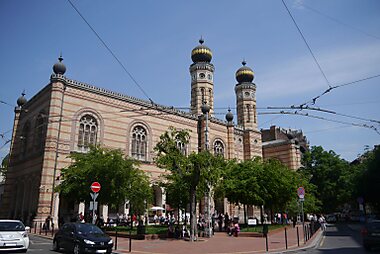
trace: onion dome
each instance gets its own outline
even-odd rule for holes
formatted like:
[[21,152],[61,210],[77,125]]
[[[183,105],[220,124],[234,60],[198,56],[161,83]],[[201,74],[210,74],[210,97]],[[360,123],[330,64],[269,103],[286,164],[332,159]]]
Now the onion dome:
[[55,74],[58,74],[63,75],[66,71],[66,66],[62,63],[63,57],[62,59],[62,55],[58,58],[59,62],[55,63],[53,67],[53,70]]
[[232,113],[230,108],[229,107],[228,112],[225,116],[225,118],[227,121],[228,122],[232,122],[234,115],[233,117],[233,113]]
[[203,62],[210,62],[212,58],[212,53],[210,49],[207,46],[203,45],[204,41],[202,38],[199,41],[200,45],[199,45],[192,50],[191,55],[192,60],[194,63]]
[[25,94],[23,91],[22,96],[20,96],[17,100],[17,104],[20,108],[21,107],[25,104],[27,103],[27,99],[25,98]]
[[254,77],[254,73],[252,69],[246,66],[245,67],[246,63],[244,60],[242,63],[243,67],[239,68],[236,72],[236,80],[240,83],[247,82],[251,83],[253,81]]
[[209,113],[210,109],[210,106],[205,103],[203,103],[202,107],[201,105],[201,110],[203,114]]

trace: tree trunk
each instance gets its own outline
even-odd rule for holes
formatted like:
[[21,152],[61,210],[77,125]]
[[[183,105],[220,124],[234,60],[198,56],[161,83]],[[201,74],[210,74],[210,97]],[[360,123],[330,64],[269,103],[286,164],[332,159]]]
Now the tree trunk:
[[195,188],[192,187],[190,191],[190,201],[191,199],[190,206],[190,241],[195,241],[197,238],[197,227],[196,208],[196,193]]

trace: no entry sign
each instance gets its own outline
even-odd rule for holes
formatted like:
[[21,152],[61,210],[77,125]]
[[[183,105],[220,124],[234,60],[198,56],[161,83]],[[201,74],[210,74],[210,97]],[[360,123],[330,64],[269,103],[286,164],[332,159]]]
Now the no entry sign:
[[91,190],[96,193],[100,191],[101,187],[100,183],[96,182],[93,182],[91,185]]
[[297,190],[297,193],[300,199],[304,199],[305,193],[305,189],[303,187],[299,187]]

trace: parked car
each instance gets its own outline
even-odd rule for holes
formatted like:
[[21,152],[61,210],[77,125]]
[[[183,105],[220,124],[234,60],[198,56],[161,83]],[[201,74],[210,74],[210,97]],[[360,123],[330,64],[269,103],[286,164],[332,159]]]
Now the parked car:
[[337,218],[335,214],[330,214],[326,215],[326,222],[329,223],[335,223],[337,222]]
[[62,248],[70,252],[75,254],[84,253],[112,253],[113,242],[111,238],[103,232],[100,228],[95,225],[87,223],[81,223],[68,223],[63,225],[60,229],[55,235],[53,241],[53,250],[58,251]]
[[370,250],[374,247],[380,247],[380,220],[369,220],[365,225],[362,230],[363,245],[366,250]]
[[29,239],[28,232],[30,229],[30,227],[25,227],[21,221],[17,220],[0,220],[0,252],[6,251],[7,253],[15,251],[27,252],[29,245]]

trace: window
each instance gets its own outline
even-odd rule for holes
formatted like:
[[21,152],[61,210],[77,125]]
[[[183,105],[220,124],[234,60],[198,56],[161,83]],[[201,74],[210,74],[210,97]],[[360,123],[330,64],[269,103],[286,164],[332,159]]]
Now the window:
[[219,155],[223,157],[224,157],[224,147],[223,143],[219,140],[218,140],[214,142],[214,155]]
[[184,156],[187,156],[187,145],[180,141],[181,140],[176,140],[176,145],[177,147]]
[[89,146],[91,145],[95,145],[97,140],[97,136],[98,126],[96,119],[92,116],[90,115],[86,115],[81,118],[79,125],[78,140],[78,147],[79,149],[84,151],[88,150]]
[[29,123],[26,123],[23,128],[22,133],[20,137],[21,145],[20,152],[21,150],[21,155],[23,158],[26,154],[28,146],[29,133],[30,127]]
[[132,135],[132,148],[131,146],[132,153],[132,157],[138,160],[145,161],[147,160],[147,133],[145,129],[141,126],[137,126],[133,128]]
[[37,117],[35,125],[35,132],[34,145],[36,149],[36,150],[40,150],[43,148],[45,141],[45,119],[42,112]]

